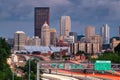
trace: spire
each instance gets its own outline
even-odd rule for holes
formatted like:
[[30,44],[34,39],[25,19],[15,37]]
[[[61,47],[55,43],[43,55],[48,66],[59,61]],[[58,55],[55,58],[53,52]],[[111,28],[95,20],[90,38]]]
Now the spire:
[[45,21],[43,25],[44,26],[48,26],[47,21]]

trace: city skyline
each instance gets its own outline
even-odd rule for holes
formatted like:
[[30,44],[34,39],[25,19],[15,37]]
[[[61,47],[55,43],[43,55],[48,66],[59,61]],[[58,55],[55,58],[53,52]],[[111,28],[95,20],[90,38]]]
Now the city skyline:
[[94,26],[98,35],[98,32],[100,35],[100,26],[101,28],[104,24],[108,24],[110,27],[110,36],[118,36],[119,34],[119,27],[120,15],[119,17],[120,12],[119,10],[120,4],[119,6],[120,2],[119,0],[98,0],[100,1],[94,0],[75,0],[77,1],[69,0],[59,0],[61,1],[55,0],[50,0],[52,1],[46,0],[47,1],[41,0],[35,0],[37,1],[31,0],[22,0],[24,1],[16,0],[17,1],[11,0],[10,2],[6,0],[2,1],[2,0],[0,2],[1,3],[0,6],[0,23],[1,27],[0,32],[0,36],[9,38],[14,37],[14,32],[19,31],[24,31],[27,35],[32,36],[34,35],[34,8],[37,7],[50,7],[50,15],[51,13],[50,26],[52,28],[56,28],[59,35],[60,31],[60,17],[65,15],[71,17],[71,30],[72,32],[76,32],[79,34],[85,34],[85,27],[90,26]]

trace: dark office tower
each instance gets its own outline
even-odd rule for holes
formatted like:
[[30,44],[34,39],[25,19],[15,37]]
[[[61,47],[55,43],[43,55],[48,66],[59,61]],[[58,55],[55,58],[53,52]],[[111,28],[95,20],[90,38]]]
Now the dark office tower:
[[34,34],[35,36],[39,36],[40,39],[41,37],[41,29],[44,23],[47,22],[48,25],[50,25],[50,11],[49,7],[35,7],[35,9],[34,13],[35,11],[34,16],[34,26],[35,26],[34,30]]

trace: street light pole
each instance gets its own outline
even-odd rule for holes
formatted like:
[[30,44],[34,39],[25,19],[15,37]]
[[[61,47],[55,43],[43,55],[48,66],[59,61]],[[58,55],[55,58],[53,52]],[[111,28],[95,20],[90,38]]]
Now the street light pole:
[[39,60],[37,63],[37,80],[40,80],[40,71],[39,66],[40,68],[39,64]]
[[30,80],[30,68],[31,70],[30,66],[31,68],[30,63],[30,58],[29,60],[29,79],[27,80]]
[[72,72],[72,68],[71,71],[71,77],[73,77]]
[[14,80],[14,69],[13,71],[12,80]]
[[29,63],[29,73],[28,80],[30,80],[31,72],[31,53],[33,52],[30,52]]
[[14,80],[14,53],[12,56],[12,61],[13,65],[12,63],[13,67],[12,76],[12,80]]

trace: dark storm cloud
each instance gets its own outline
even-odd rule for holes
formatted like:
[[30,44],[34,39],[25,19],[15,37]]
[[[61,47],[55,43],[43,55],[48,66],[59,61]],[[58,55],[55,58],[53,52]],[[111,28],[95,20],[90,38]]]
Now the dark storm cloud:
[[84,19],[88,19],[92,17],[95,19],[99,19],[108,20],[110,18],[112,18],[112,20],[119,19],[120,19],[120,15],[119,17],[120,12],[119,7],[120,7],[119,3],[120,5],[120,0],[0,0],[0,15],[1,19],[14,19],[14,18],[19,20],[20,19],[25,18],[23,19],[28,19],[33,18],[33,11],[34,7],[38,6],[42,7],[40,6],[48,6],[50,7],[52,12],[51,13],[53,14],[51,14],[54,18],[58,16],[65,15],[72,15],[70,16],[74,18],[72,19],[79,19],[80,16],[84,21]]
[[33,15],[34,7],[38,7],[45,6],[51,7],[52,11],[53,9],[53,13],[55,13],[60,14],[56,12],[59,12],[59,9],[57,8],[61,7],[65,7],[63,6],[70,3],[66,0],[67,1],[61,0],[0,0],[0,16],[2,20],[5,19],[11,19],[9,20],[13,19],[17,19],[15,20],[19,19],[17,20],[24,19],[28,19],[33,18]]
[[[56,28],[58,32],[60,23],[59,24],[60,18],[61,16],[66,15],[70,16],[72,21],[72,30],[77,32],[81,34],[82,34],[85,32],[83,31],[86,26],[91,25],[95,26],[97,29],[98,25],[100,28],[102,25],[107,23],[111,25],[109,26],[117,26],[119,25],[120,17],[120,0],[0,0],[0,24],[3,24],[0,26],[5,26],[7,27],[8,25],[2,23],[2,22],[7,23],[5,22],[9,22],[9,28],[10,26],[14,26],[14,29],[17,24],[13,21],[17,21],[22,24],[22,26],[25,24],[25,26],[27,27],[22,27],[22,30],[24,29],[28,29],[29,28],[33,29],[34,19],[34,7],[50,7],[51,21],[51,27],[55,27]],[[6,27],[2,27],[3,31],[5,28]],[[31,33],[30,30],[28,30],[28,33]],[[31,24],[33,24],[28,26],[29,22]],[[0,34],[4,34],[5,33],[0,33]],[[24,23],[21,23],[23,22],[24,20]],[[18,25],[20,25],[19,23]],[[16,25],[13,25],[14,24]],[[77,28],[74,28],[75,27]]]

